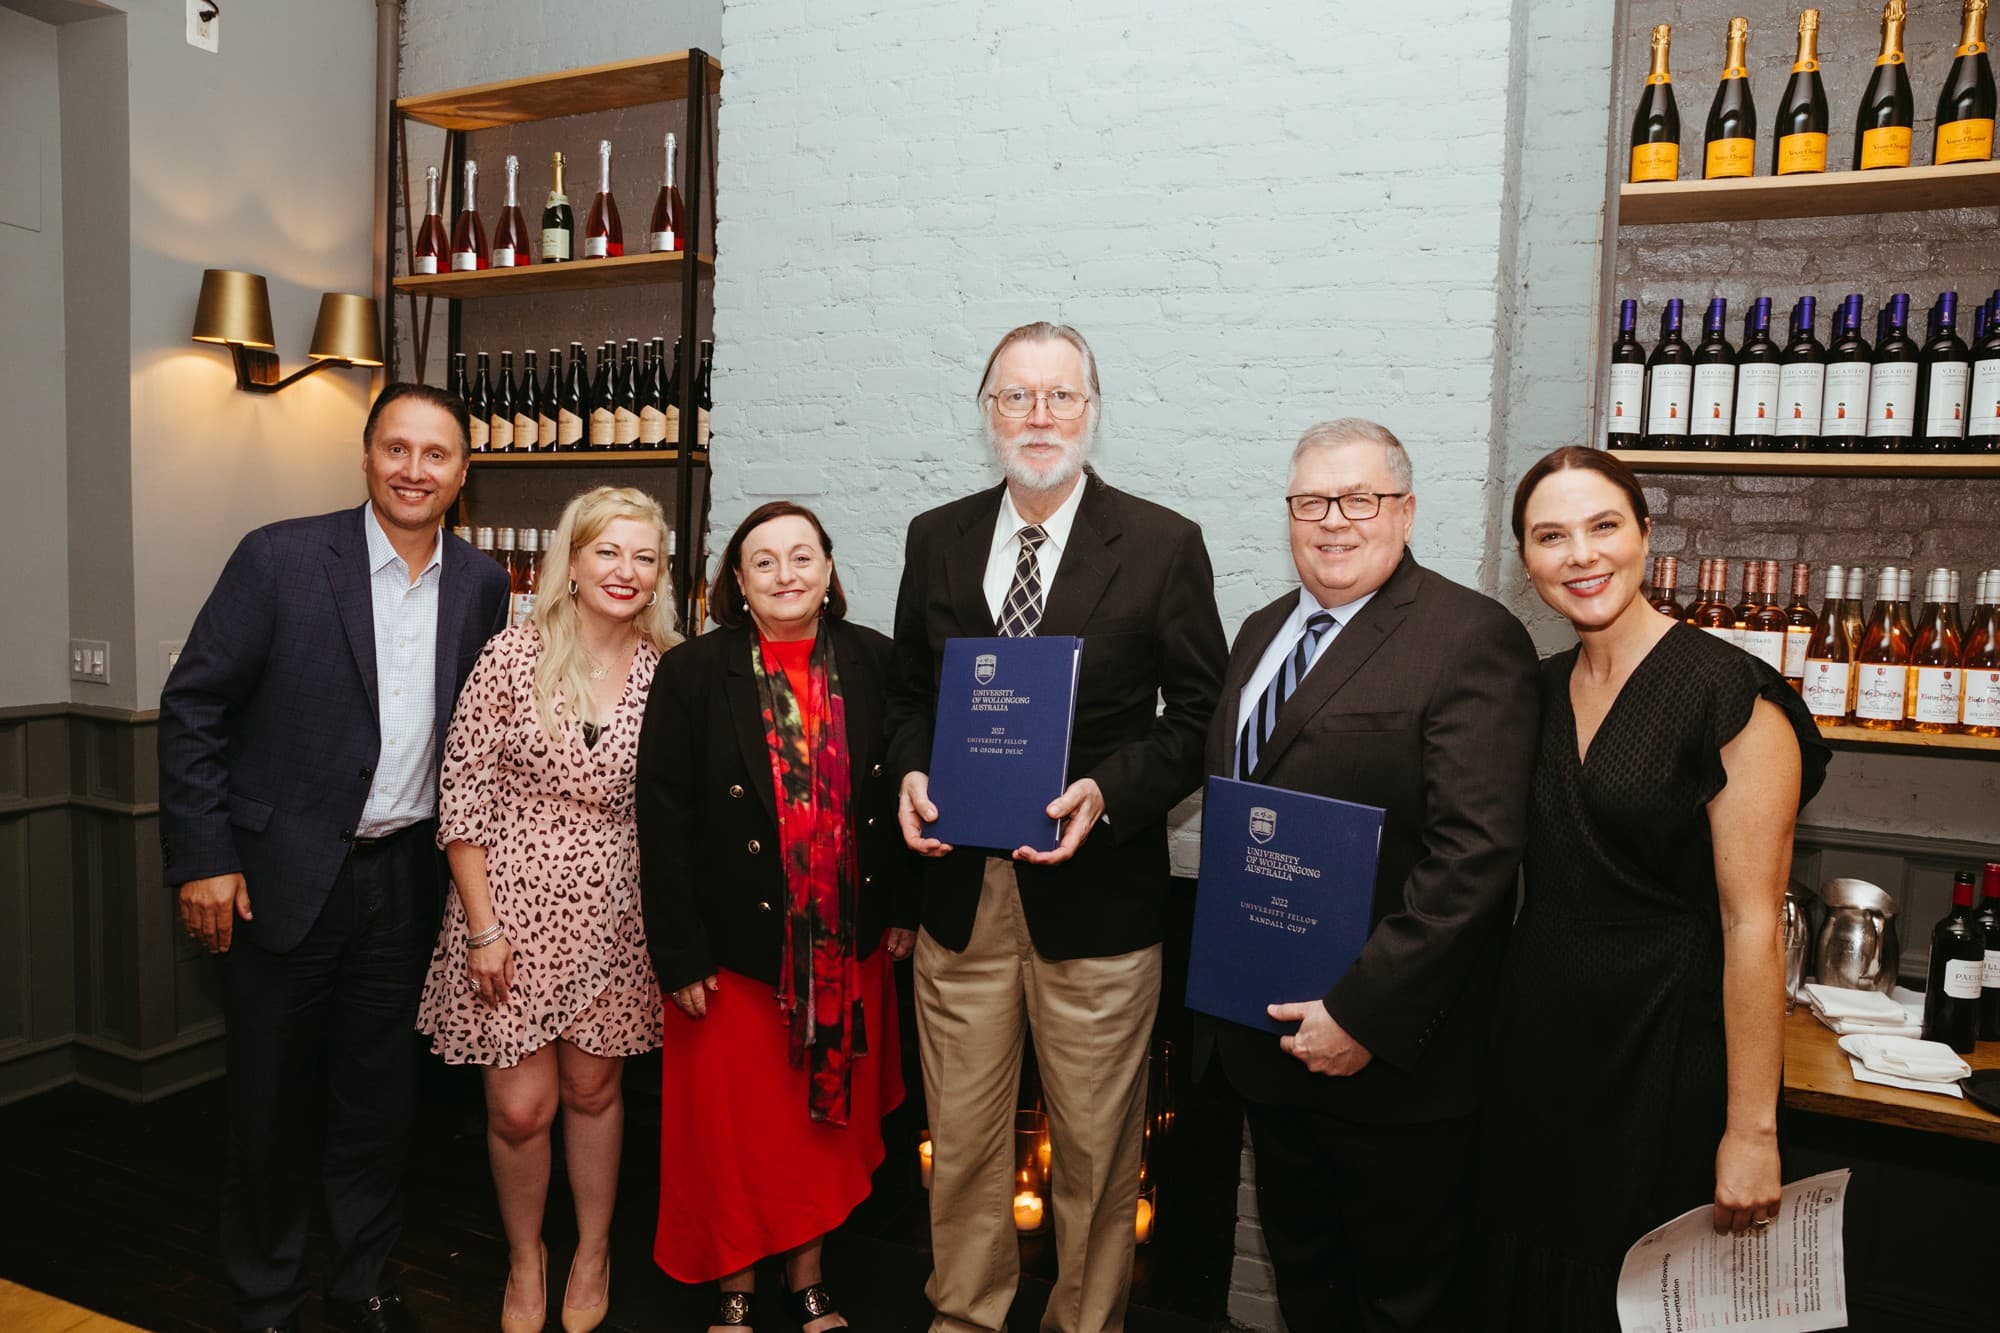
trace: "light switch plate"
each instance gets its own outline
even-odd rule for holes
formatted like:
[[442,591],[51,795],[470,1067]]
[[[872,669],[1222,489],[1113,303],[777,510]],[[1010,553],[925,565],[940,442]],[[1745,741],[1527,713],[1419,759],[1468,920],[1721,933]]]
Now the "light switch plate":
[[108,642],[77,639],[70,639],[70,678],[75,680],[108,685]]
[[[189,45],[214,53],[219,52],[219,8],[205,0],[187,0],[187,41]],[[203,14],[213,14],[212,18],[203,19]]]

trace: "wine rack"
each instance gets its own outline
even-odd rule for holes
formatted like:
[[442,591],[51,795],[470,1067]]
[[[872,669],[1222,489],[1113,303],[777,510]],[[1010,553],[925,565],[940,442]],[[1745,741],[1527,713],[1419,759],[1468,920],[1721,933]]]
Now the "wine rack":
[[1710,180],[1690,180],[1620,185],[1617,196],[1617,226],[1687,224],[1928,211],[2000,205],[2000,161],[1876,170]]
[[1881,731],[1846,723],[1819,723],[1821,738],[1834,748],[1864,751],[1899,751],[1945,757],[2000,759],[2000,739],[1956,734],[1929,734],[1910,731]]
[[1640,473],[1832,476],[1926,478],[1981,477],[2000,478],[2000,454],[1864,454],[1721,451],[1675,451],[1612,449],[1611,454]]

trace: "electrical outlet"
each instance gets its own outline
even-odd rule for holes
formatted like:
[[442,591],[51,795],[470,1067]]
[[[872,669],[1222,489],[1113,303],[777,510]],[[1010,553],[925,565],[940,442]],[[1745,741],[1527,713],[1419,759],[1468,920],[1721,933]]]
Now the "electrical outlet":
[[70,644],[70,678],[75,680],[99,684],[108,684],[108,642],[77,639],[71,639]]
[[187,28],[186,39],[189,45],[213,53],[219,52],[219,7],[208,0],[187,0]]
[[174,641],[162,641],[161,646],[164,656],[166,672],[170,675],[177,664],[184,647],[184,639]]

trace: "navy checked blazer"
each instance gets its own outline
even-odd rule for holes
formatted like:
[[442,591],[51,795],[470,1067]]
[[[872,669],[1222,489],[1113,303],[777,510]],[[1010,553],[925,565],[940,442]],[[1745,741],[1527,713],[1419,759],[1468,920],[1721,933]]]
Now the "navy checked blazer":
[[[255,919],[235,925],[264,949],[282,953],[298,945],[319,915],[362,813],[381,747],[371,579],[364,528],[364,507],[272,524],[249,533],[237,547],[196,620],[162,692],[159,729],[160,819],[164,879],[169,886],[237,871],[245,875]],[[509,583],[504,570],[448,531],[443,537],[438,605],[435,725],[439,755],[455,700],[484,644],[507,623]]]

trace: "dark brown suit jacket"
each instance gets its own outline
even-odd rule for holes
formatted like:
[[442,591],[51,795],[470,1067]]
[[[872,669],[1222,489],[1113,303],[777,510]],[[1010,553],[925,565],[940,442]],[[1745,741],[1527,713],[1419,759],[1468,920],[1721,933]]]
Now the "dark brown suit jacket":
[[[1520,622],[1497,602],[1424,569],[1406,550],[1398,569],[1325,650],[1283,708],[1251,781],[1386,808],[1371,915],[1372,932],[1359,959],[1321,997],[1335,1020],[1374,1057],[1360,1073],[1342,1078],[1314,1074],[1267,1033],[1197,1015],[1196,1059],[1205,1059],[1211,1042],[1234,1086],[1254,1101],[1309,1106],[1358,1122],[1418,1122],[1467,1114],[1477,1105],[1487,1020],[1514,899],[1525,834],[1527,791],[1538,732],[1538,666],[1533,644]],[[1296,589],[1247,618],[1234,644],[1208,744],[1208,772],[1232,775],[1240,691],[1297,601]],[[1273,1003],[1310,998],[1273,995]]]
[[[1106,817],[1069,862],[1050,867],[1016,865],[1024,913],[1036,951],[1051,959],[1112,956],[1156,944],[1163,938],[1169,870],[1166,816],[1201,781],[1203,740],[1217,697],[1226,648],[1213,590],[1213,573],[1198,525],[1181,515],[1115,489],[1087,471],[1076,521],[1047,594],[1038,634],[1081,636],[1083,645],[1067,782],[1091,776],[1104,792]],[[896,674],[889,705],[891,766],[896,778],[930,768],[940,665],[946,638],[996,635],[982,586],[1004,486],[997,486],[919,515],[910,525],[895,620]],[[962,951],[972,934],[987,852],[959,848],[943,859],[922,859],[921,924],[944,947]]]

